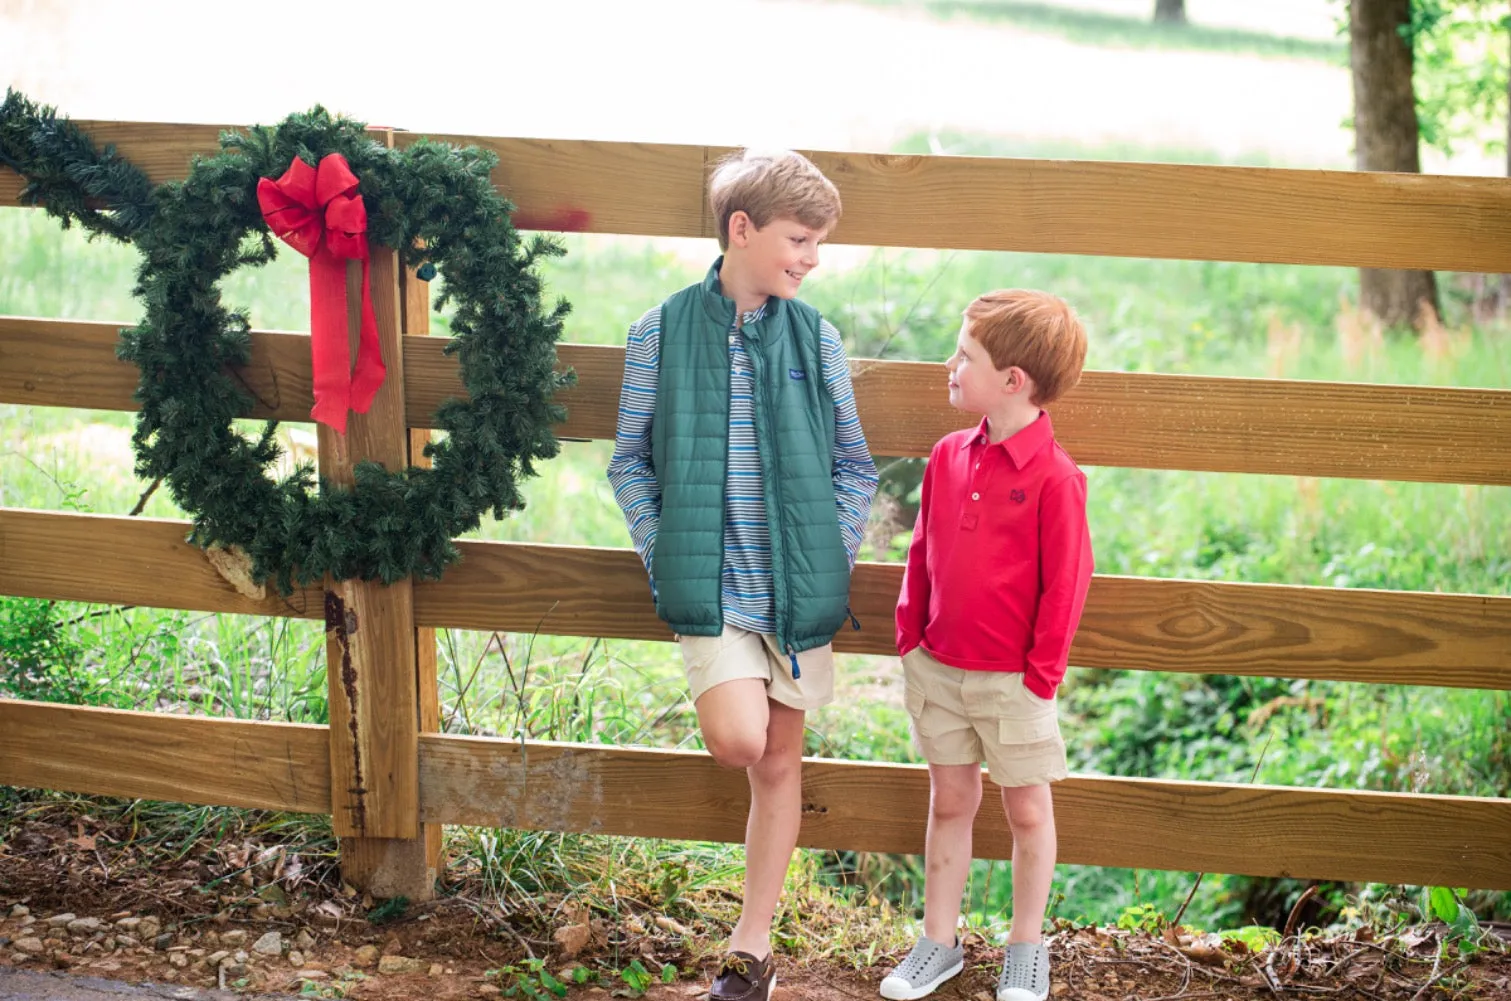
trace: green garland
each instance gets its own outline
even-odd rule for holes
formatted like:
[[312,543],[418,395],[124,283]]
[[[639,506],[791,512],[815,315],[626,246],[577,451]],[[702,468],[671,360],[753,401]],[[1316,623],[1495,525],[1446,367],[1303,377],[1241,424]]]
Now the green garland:
[[[147,309],[141,325],[123,332],[117,354],[141,369],[135,444],[138,476],[166,481],[177,504],[193,516],[191,542],[241,548],[252,561],[251,577],[286,592],[326,577],[393,581],[411,575],[433,579],[460,556],[451,539],[477,527],[483,512],[522,509],[519,482],[560,449],[551,425],[566,415],[552,395],[572,378],[556,373],[556,349],[568,303],[544,310],[536,260],[564,253],[559,244],[540,236],[524,242],[509,220],[513,207],[494,190],[489,176],[497,158],[489,152],[420,140],[402,151],[384,147],[365,134],[363,125],[317,108],[276,125],[221,136],[222,154],[194,160],[186,180],[156,186],[110,148],[100,153],[77,128],[12,92],[0,108],[0,159],[29,181],[22,198],[90,231],[131,241],[144,256],[135,291]],[[372,242],[397,249],[406,267],[432,263],[446,282],[436,305],[455,304],[447,353],[457,354],[469,401],[449,400],[437,410],[435,425],[445,436],[425,447],[434,468],[390,472],[373,462],[355,468],[355,490],[319,483],[307,464],[277,482],[267,472],[280,452],[272,420],[251,440],[232,424],[253,402],[230,371],[250,360],[250,326],[246,312],[225,307],[217,284],[236,268],[272,261],[278,247],[262,220],[255,191],[260,177],[278,178],[297,155],[313,166],[328,153],[342,153],[360,182]]]

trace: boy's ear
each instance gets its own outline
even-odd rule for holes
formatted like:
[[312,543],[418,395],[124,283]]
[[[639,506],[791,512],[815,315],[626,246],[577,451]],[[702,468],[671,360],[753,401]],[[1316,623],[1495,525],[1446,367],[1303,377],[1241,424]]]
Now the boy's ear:
[[731,214],[728,225],[728,241],[731,246],[745,247],[749,240],[751,233],[755,228],[750,216],[744,210],[738,210]]
[[1025,371],[1017,366],[1010,366],[1006,372],[1005,390],[1010,394],[1019,393],[1031,387],[1031,380]]

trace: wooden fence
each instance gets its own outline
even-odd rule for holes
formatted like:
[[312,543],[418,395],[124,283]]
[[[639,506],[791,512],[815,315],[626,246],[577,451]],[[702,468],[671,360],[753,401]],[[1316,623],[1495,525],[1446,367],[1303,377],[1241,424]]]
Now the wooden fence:
[[[98,794],[332,814],[347,878],[380,894],[430,895],[444,823],[742,841],[747,792],[744,775],[716,767],[706,754],[440,735],[433,629],[440,627],[669,640],[648,603],[640,562],[631,550],[464,541],[462,562],[437,581],[333,586],[363,624],[344,649],[333,632],[330,656],[351,658],[352,672],[331,671],[331,727],[173,716],[0,700],[0,782]],[[1511,180],[1187,166],[813,153],[847,203],[836,241],[874,245],[1511,272]],[[1511,391],[1093,372],[1055,410],[1057,432],[1079,462],[1096,465],[1511,486]],[[1100,865],[1511,889],[1511,800],[1075,776],[1056,790],[1062,862]],[[1511,690],[1511,597],[1096,576],[1070,662],[1087,666]],[[255,601],[236,592],[185,539],[184,522],[0,508],[0,593],[61,600],[323,619],[325,588]],[[521,225],[661,236],[713,236],[703,194],[707,166],[725,150],[704,147],[435,136],[497,151],[497,185],[520,206]],[[370,414],[354,416],[345,442],[320,429],[320,471],[339,480],[363,457],[397,467],[418,454],[436,405],[462,391],[454,361],[426,334],[426,288],[377,252],[372,284],[390,377]],[[118,324],[0,317],[0,402],[130,411],[138,372],[114,357]],[[929,790],[923,767],[815,759],[804,768],[803,846],[919,853]],[[878,456],[921,456],[961,419],[940,399],[938,364],[854,360],[861,421]],[[245,416],[307,421],[312,400],[307,336],[259,331],[242,378],[257,402]],[[86,121],[84,128],[162,180],[183,176],[190,155],[214,151],[218,127]],[[563,436],[611,439],[624,352],[618,348],[563,344],[560,361],[578,372]],[[851,602],[865,628],[836,637],[837,649],[888,655],[901,566],[860,564]],[[1011,836],[989,796],[977,821],[977,854],[1008,858]],[[20,179],[0,170],[0,205],[15,205]],[[414,136],[380,133],[399,146]]]

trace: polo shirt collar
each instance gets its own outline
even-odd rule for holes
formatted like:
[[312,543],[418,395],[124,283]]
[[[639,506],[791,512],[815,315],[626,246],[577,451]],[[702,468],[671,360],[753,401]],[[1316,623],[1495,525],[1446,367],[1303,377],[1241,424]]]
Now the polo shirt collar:
[[[1053,440],[1052,420],[1046,411],[1040,410],[1038,418],[1029,425],[997,444],[1006,451],[1015,468],[1021,469],[1049,442]],[[987,418],[983,417],[975,435],[968,437],[961,447],[989,443],[989,424]]]

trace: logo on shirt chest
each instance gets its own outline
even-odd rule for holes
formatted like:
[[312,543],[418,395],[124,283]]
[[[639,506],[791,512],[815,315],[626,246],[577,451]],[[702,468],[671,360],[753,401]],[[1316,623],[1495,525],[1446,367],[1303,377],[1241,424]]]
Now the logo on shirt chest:
[[1009,500],[1016,504],[1023,504],[1026,500],[1026,492],[1022,489],[1015,488],[1009,491]]
[[788,373],[790,379],[798,381],[806,380],[806,374],[804,370],[795,368],[789,368]]

